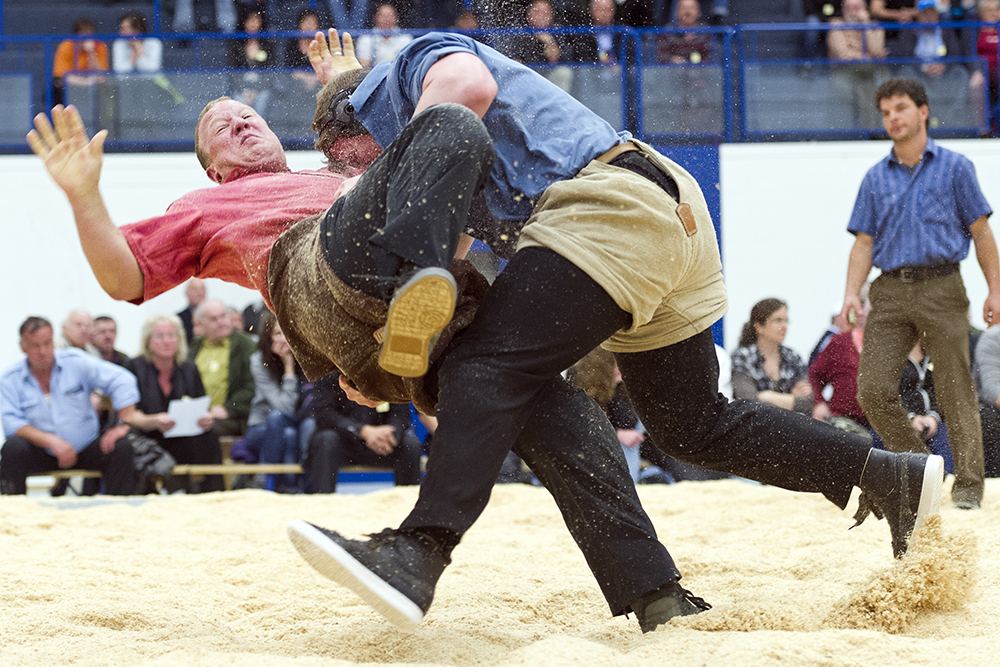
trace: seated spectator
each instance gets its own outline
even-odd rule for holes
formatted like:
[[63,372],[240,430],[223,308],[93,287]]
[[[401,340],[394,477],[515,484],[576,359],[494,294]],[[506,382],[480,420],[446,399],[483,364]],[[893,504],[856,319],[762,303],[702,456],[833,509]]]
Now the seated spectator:
[[[55,104],[65,103],[64,89],[68,85],[76,85],[83,86],[90,85],[103,79],[94,76],[74,73],[82,71],[109,71],[109,61],[107,45],[98,40],[90,38],[65,40],[60,43],[55,52],[52,75],[53,79],[53,95]],[[80,37],[92,35],[96,32],[96,27],[92,19],[82,18],[73,22],[72,33]]]
[[[947,428],[938,410],[933,380],[933,365],[924,352],[921,345],[918,341],[910,353],[902,371],[899,390],[902,407],[910,421],[911,425],[932,453],[942,456],[945,462],[945,471],[950,474],[954,474],[954,460],[948,440]],[[887,449],[876,432],[873,441],[873,445],[882,449]]]
[[306,466],[312,477],[314,491],[318,493],[335,493],[339,471],[343,466],[354,464],[394,468],[396,485],[414,485],[419,483],[421,446],[410,425],[410,413],[408,404],[383,404],[376,408],[365,407],[348,400],[338,384],[339,374],[333,373],[314,382],[311,394],[311,410],[317,427],[309,440]]
[[254,9],[241,10],[236,30],[250,35],[244,40],[230,40],[226,66],[242,72],[233,74],[230,83],[231,97],[251,107],[261,115],[265,115],[273,84],[269,69],[277,66],[276,52],[270,40],[255,35],[267,30],[263,13]]
[[813,398],[808,379],[808,370],[798,354],[782,344],[786,336],[788,323],[788,312],[786,304],[778,299],[768,298],[756,303],[751,311],[750,319],[743,327],[739,341],[739,348],[732,353],[732,378],[734,398],[754,400],[808,414],[812,411]]
[[156,38],[144,37],[148,31],[146,21],[142,14],[137,12],[129,12],[119,19],[119,39],[114,40],[112,47],[112,58],[113,70],[117,73],[129,73],[134,72],[151,73],[160,71],[162,67],[162,41]]
[[399,27],[396,9],[391,3],[379,3],[374,16],[372,33],[359,36],[355,41],[355,55],[364,67],[369,67],[384,62],[391,61],[402,48],[414,39],[412,35],[402,32]]
[[827,33],[827,44],[830,59],[853,60],[884,58],[889,54],[885,46],[885,31],[872,21],[864,0],[843,0],[843,15],[830,18],[830,25],[857,24],[868,24],[872,26],[863,30],[832,30]]
[[98,391],[109,397],[124,419],[133,413],[140,397],[135,377],[123,368],[96,358],[76,349],[55,349],[51,324],[42,317],[28,317],[19,329],[21,351],[27,356],[10,366],[0,377],[0,418],[6,440],[0,450],[0,494],[26,494],[26,477],[58,469],[79,468],[101,470],[104,492],[111,495],[130,495],[136,490],[133,450],[126,437],[128,428],[116,427],[101,435],[98,416],[91,402],[91,394]]
[[[985,58],[987,62],[990,109],[995,108],[998,103],[998,91],[1000,87],[998,80],[998,46],[1000,46],[1000,37],[997,24],[1000,20],[1000,0],[982,0],[979,4],[978,21],[994,23],[994,25],[981,27],[978,32],[976,47],[977,54]],[[996,118],[993,118],[993,134],[997,135]]]
[[[308,47],[319,27],[319,16],[316,11],[307,7],[299,13],[296,28],[299,32],[308,33],[308,36],[302,36],[288,40],[286,44],[284,66],[294,68],[311,69],[308,53]],[[313,88],[319,81],[313,74]]]
[[[246,438],[247,449],[252,456],[262,463],[299,463],[306,448],[309,432],[300,432],[299,421],[296,416],[304,377],[293,357],[291,350],[275,317],[269,310],[262,314],[259,330],[258,348],[249,359],[255,383],[255,392],[251,407]],[[289,492],[299,491],[297,475],[286,475],[278,490]]]
[[980,335],[976,347],[976,358],[975,375],[983,436],[985,470],[987,477],[1000,477],[1000,326],[995,326],[988,329]]
[[[870,19],[865,0],[844,0],[842,16],[830,19],[831,26],[847,24],[869,24],[871,28],[863,30],[832,30],[827,33],[827,42],[829,58],[839,60],[865,60],[885,58],[888,54],[885,44],[885,32]],[[886,66],[867,63],[848,64],[833,66],[833,74],[835,85],[841,86],[840,95],[852,98],[853,126],[859,129],[882,128],[881,116],[871,102],[881,80],[890,78]]]
[[581,62],[595,62],[611,66],[617,65],[619,58],[620,37],[613,32],[616,6],[614,0],[591,0],[590,11],[593,32],[588,34],[574,36],[573,52],[574,60]]
[[475,11],[471,9],[464,9],[457,14],[452,27],[457,30],[465,32],[475,31],[479,29],[479,21]]
[[[656,61],[662,63],[670,63],[677,64],[688,63],[697,64],[710,59],[713,53],[713,34],[704,32],[673,32],[665,34],[658,35],[656,39]],[[701,26],[701,10],[697,0],[681,0],[677,4],[677,19],[675,25],[681,28],[692,28]]]
[[226,307],[220,300],[206,299],[196,308],[196,316],[204,326],[205,334],[194,339],[188,356],[197,366],[206,392],[211,398],[211,414],[214,419],[214,430],[220,435],[242,435],[246,431],[251,402],[256,391],[250,367],[250,358],[255,350],[255,343],[248,335],[234,329]]
[[813,417],[830,423],[845,430],[870,436],[870,425],[857,400],[857,379],[863,340],[864,317],[861,317],[856,328],[832,335],[826,346],[818,353],[815,360],[809,367],[809,379],[814,395]]
[[939,24],[940,17],[934,0],[918,0],[916,21],[921,24],[935,24],[924,28],[902,31],[898,41],[898,57],[915,58],[921,60],[920,71],[929,78],[941,77],[948,69],[948,64],[939,61],[942,58],[962,55],[961,47],[953,31],[943,29]]
[[646,440],[646,435],[628,397],[613,354],[602,348],[596,348],[567,371],[567,380],[597,402],[607,415],[612,425],[616,430],[633,482],[638,482],[640,469],[640,445]]
[[186,341],[189,346],[193,340],[195,335],[193,329],[193,318],[194,312],[197,307],[206,297],[206,289],[204,281],[199,278],[191,278],[187,283],[185,287],[185,294],[188,301],[188,306],[177,314],[184,326]]
[[[831,323],[821,336],[809,355],[807,366],[811,366],[819,354],[829,343],[833,336],[842,332],[851,330],[853,327],[846,317],[845,317],[838,311],[831,316]],[[841,304],[837,304],[838,309]]]
[[232,33],[237,20],[236,6],[233,0],[174,0],[173,20],[171,24],[174,32],[221,32]]
[[553,10],[548,0],[533,0],[526,13],[526,20],[524,27],[535,30],[532,34],[518,36],[511,41],[509,54],[511,58],[526,64],[554,64],[571,60],[571,49],[565,35],[546,32],[556,27],[553,21]]
[[[835,17],[842,16],[843,0],[803,0],[802,9],[804,21],[812,26],[830,22]],[[824,57],[823,44],[820,38],[820,31],[813,29],[802,31],[802,48],[801,57],[808,59]],[[828,41],[829,32],[823,34]]]
[[[869,13],[874,20],[885,23],[908,23],[917,20],[918,10],[916,6],[918,0],[871,0]],[[900,36],[900,30],[887,30],[885,35],[887,48],[891,57],[900,57],[897,42]]]
[[77,309],[69,313],[62,324],[60,339],[56,343],[57,348],[76,348],[94,356],[100,356],[97,350],[92,343],[93,325],[93,319],[87,310]]
[[[187,347],[181,321],[176,315],[155,315],[143,323],[139,355],[129,362],[129,369],[137,378],[140,397],[135,414],[126,420],[130,425],[153,439],[180,464],[221,464],[222,460],[218,434],[213,430],[214,419],[211,413],[207,413],[198,420],[198,426],[205,431],[199,435],[176,437],[167,437],[163,435],[176,425],[167,412],[171,401],[203,397],[206,393],[196,364],[187,360]],[[225,483],[220,475],[207,475],[202,482],[194,482],[188,490],[192,492],[222,491]],[[179,480],[167,480],[168,491],[179,487]]]
[[116,322],[109,316],[99,316],[93,320],[92,331],[92,343],[101,359],[123,367],[128,367],[129,357],[115,348],[117,333]]

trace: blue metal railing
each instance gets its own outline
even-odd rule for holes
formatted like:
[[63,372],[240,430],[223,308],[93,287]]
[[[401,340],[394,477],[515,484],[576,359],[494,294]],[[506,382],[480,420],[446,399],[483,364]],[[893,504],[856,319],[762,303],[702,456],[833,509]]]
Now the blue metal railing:
[[[989,88],[969,89],[970,80],[976,71],[989,81],[985,58],[974,55],[947,55],[936,60],[956,74],[936,79],[921,73],[922,61],[914,58],[871,59],[858,61],[791,57],[804,34],[870,28],[851,24],[756,24],[733,27],[681,29],[671,27],[652,29],[608,28],[616,43],[614,64],[573,62],[533,65],[620,129],[627,129],[645,140],[694,144],[767,140],[864,138],[882,133],[879,120],[872,118],[873,101],[862,94],[880,80],[904,72],[924,79],[931,97],[932,129],[946,136],[980,136],[996,129],[998,108],[989,108]],[[102,85],[88,92],[102,112],[88,120],[93,131],[101,121],[110,124],[108,150],[189,149],[194,141],[188,138],[201,108],[195,103],[211,92],[211,99],[227,92],[228,80],[240,71],[225,69],[224,55],[226,42],[248,38],[245,33],[174,33],[157,31],[148,36],[162,39],[167,62],[160,76],[104,74]],[[0,35],[0,73],[34,74],[32,102],[20,119],[16,113],[0,120],[0,124],[20,124],[26,133],[31,115],[53,104],[51,70],[57,45],[72,35]],[[279,114],[287,103],[299,113],[300,133],[293,118],[278,121],[286,139],[307,145],[311,101],[292,86],[292,70],[277,67],[266,71],[275,84],[271,112]],[[712,55],[704,59],[676,62],[656,56],[659,39],[685,33],[710,35]],[[470,36],[501,46],[507,39],[532,33],[524,28],[470,32]],[[990,25],[974,22],[941,23],[942,29],[959,31],[970,50],[977,30]],[[150,106],[145,112],[122,99],[122,90],[148,90]],[[587,28],[551,29],[570,44],[595,32]],[[279,43],[310,35],[298,32],[274,31],[255,35]],[[0,143],[1,152],[25,152],[24,143]],[[914,30],[931,24],[885,24],[889,29]],[[110,45],[117,35],[94,35]],[[175,131],[179,124],[188,128],[184,139]],[[162,92],[173,88],[172,103]],[[123,107],[129,107],[128,118],[121,116]]]

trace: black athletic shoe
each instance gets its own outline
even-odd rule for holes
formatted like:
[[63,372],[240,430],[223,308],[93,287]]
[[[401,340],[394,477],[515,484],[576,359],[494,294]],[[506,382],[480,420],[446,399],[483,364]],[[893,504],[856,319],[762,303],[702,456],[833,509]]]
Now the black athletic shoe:
[[426,373],[429,362],[429,355],[438,336],[452,318],[456,304],[457,286],[454,278],[449,271],[441,268],[430,267],[417,270],[403,278],[390,303],[378,363],[386,372],[403,377],[419,377]]
[[631,604],[632,608],[636,615],[643,633],[654,631],[657,627],[666,623],[671,619],[678,616],[689,616],[711,609],[712,605],[683,588],[676,582],[671,582],[642,596]]
[[853,528],[861,524],[871,511],[878,519],[887,518],[891,533],[894,558],[901,558],[906,552],[911,535],[919,528],[927,517],[940,511],[944,462],[941,456],[910,453],[894,453],[872,448],[859,485],[862,491]]
[[320,573],[355,592],[366,603],[401,630],[411,631],[416,628],[431,604],[437,581],[450,560],[436,542],[421,534],[388,529],[373,535],[366,541],[347,539],[333,531],[327,530],[298,519],[288,526],[288,534],[293,544],[305,560]]

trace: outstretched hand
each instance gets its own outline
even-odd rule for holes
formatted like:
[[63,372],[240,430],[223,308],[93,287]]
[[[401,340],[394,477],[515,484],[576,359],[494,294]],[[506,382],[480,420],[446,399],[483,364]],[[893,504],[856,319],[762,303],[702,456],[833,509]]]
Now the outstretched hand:
[[329,29],[329,45],[323,31],[318,31],[309,46],[308,53],[310,62],[318,78],[320,83],[324,85],[338,75],[349,70],[360,69],[362,65],[355,56],[353,41],[349,33],[344,32],[342,45],[336,29]]
[[58,105],[51,110],[52,120],[51,124],[45,114],[38,114],[34,119],[35,128],[28,133],[27,140],[33,152],[44,160],[45,166],[51,177],[71,200],[78,194],[97,190],[103,159],[103,145],[108,133],[102,129],[89,142],[80,114],[74,106],[65,107]]

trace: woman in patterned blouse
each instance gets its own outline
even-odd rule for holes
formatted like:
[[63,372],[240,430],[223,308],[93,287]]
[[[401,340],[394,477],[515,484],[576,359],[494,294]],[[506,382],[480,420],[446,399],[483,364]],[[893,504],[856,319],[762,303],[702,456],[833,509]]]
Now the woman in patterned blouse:
[[769,298],[757,303],[751,310],[750,319],[744,326],[740,337],[738,349],[732,353],[732,381],[734,398],[754,400],[767,403],[783,408],[811,414],[813,399],[808,377],[808,369],[799,355],[782,344],[787,333],[788,317],[787,305],[779,299]]

